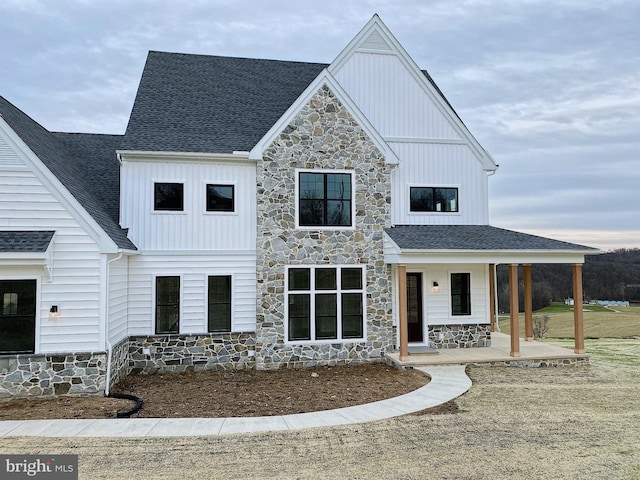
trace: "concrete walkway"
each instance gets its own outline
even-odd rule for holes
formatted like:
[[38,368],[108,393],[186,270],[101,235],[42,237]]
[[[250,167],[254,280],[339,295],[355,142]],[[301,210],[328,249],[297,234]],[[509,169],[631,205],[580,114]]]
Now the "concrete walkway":
[[430,383],[423,387],[407,394],[389,399],[362,405],[324,411],[281,416],[219,418],[149,418],[123,419],[89,419],[4,421],[0,422],[0,437],[34,436],[43,437],[159,437],[204,436],[252,432],[260,432],[280,430],[293,430],[368,422],[413,413],[445,403],[465,393],[471,386],[471,381],[466,374],[464,365],[449,365],[445,366],[428,366],[415,368],[431,377]]

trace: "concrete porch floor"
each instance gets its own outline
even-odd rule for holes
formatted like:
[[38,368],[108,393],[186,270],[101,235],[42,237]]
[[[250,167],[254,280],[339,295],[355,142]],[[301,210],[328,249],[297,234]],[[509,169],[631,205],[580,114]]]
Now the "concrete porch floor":
[[411,355],[408,360],[400,362],[398,351],[385,354],[387,358],[394,364],[398,366],[413,366],[459,364],[470,364],[504,362],[517,362],[543,360],[562,360],[566,359],[574,361],[579,360],[583,362],[588,362],[589,354],[575,354],[572,349],[560,347],[537,341],[525,341],[520,337],[520,357],[510,357],[510,336],[503,333],[491,332],[491,347],[439,349],[437,354]]

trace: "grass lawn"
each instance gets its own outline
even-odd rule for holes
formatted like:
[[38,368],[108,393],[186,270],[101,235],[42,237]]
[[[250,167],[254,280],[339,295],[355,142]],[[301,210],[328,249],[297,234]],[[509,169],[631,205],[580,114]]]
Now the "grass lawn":
[[[627,307],[613,307],[615,311],[599,306],[590,306],[584,306],[584,330],[585,338],[625,338],[640,337],[640,306],[634,305]],[[549,317],[549,328],[545,336],[551,338],[574,338],[573,307],[562,304],[555,304],[550,307],[534,312],[534,317],[546,313]],[[504,333],[510,333],[510,324],[509,317],[501,315],[499,321],[500,331]],[[520,335],[524,337],[524,314],[520,314]]]

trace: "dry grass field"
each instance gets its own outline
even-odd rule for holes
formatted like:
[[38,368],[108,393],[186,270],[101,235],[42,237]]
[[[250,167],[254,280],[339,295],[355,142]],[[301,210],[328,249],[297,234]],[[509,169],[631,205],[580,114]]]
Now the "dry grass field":
[[366,424],[288,432],[232,435],[217,437],[127,439],[0,438],[0,453],[63,453],[79,455],[80,479],[109,479],[139,476],[151,479],[248,478],[293,479],[328,478],[353,479],[628,479],[640,478],[640,339],[604,339],[586,341],[586,348],[593,353],[591,366],[542,369],[471,367],[468,372],[474,383],[469,392],[455,401],[456,405],[443,415],[417,414]]
[[[640,337],[640,305],[633,305],[629,307],[612,307],[615,311],[596,306],[584,306],[584,330],[585,338],[625,338]],[[550,309],[552,313],[546,313],[549,317],[549,329],[545,336],[551,338],[573,338],[574,332],[572,307]],[[500,331],[504,333],[510,333],[509,315],[500,315]],[[524,315],[520,314],[520,335],[524,337]],[[534,317],[542,314],[538,312],[534,312]]]

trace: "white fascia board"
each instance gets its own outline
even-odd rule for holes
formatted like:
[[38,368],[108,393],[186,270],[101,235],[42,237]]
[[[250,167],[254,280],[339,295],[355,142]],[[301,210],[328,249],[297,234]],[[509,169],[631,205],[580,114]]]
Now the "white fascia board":
[[115,150],[120,162],[126,161],[135,162],[156,162],[160,161],[171,162],[192,162],[215,163],[230,163],[249,162],[249,152],[243,152],[235,151],[231,154],[227,153],[178,152],[159,151]]
[[459,263],[504,264],[552,263],[557,264],[583,264],[585,255],[591,255],[599,253],[592,250],[579,251],[575,250],[488,250],[409,250],[403,250],[399,253],[390,251],[384,255],[386,263],[397,264],[454,264]]
[[309,101],[323,85],[327,86],[345,106],[349,112],[385,157],[385,163],[389,165],[397,165],[399,161],[397,155],[358,107],[328,70],[324,69],[287,110],[261,139],[249,153],[249,159],[256,160],[261,159],[264,151],[293,119],[304,105]]
[[437,91],[432,86],[419,67],[376,13],[371,19],[351,41],[328,67],[329,72],[334,73],[338,71],[355,52],[371,52],[371,50],[357,48],[359,44],[373,32],[377,31],[396,51],[375,52],[381,54],[396,55],[425,92],[432,100],[439,110],[449,121],[460,137],[466,139],[469,146],[483,166],[484,170],[494,171],[499,167],[493,158],[480,144],[469,130]]
[[53,173],[48,168],[0,115],[0,134],[12,149],[52,194],[72,215],[85,229],[90,236],[99,246],[101,253],[114,253],[120,250],[116,244],[96,221]]

